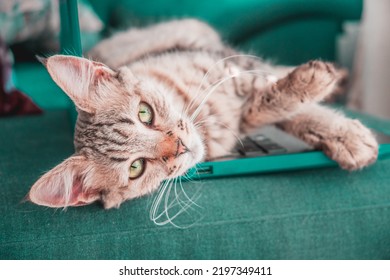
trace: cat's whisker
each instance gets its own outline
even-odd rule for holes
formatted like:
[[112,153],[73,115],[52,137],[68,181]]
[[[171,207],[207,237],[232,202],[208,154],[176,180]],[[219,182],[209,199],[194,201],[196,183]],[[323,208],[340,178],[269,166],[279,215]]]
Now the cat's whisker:
[[[171,178],[164,186],[164,187],[158,198],[160,198],[159,199],[154,212],[155,213],[152,219],[156,224],[161,225],[169,223],[169,209],[179,204],[177,202],[173,201],[168,205],[168,201],[170,196],[171,187],[174,182]],[[162,200],[162,199],[165,194],[164,205],[164,209],[161,213],[156,216],[156,213],[161,204]],[[168,219],[162,222],[157,222],[164,214]]]
[[[192,178],[186,173],[181,176],[189,182],[196,183],[199,183]],[[197,168],[195,166],[191,168]]]
[[168,179],[167,181],[164,181],[158,191],[158,195],[155,198],[152,204],[150,211],[150,219],[154,222],[156,223],[156,220],[161,216],[156,216],[158,209],[160,205],[165,192],[168,185],[172,179]]
[[209,86],[205,91],[206,92],[210,87],[210,89],[207,93],[203,98],[203,99],[191,116],[190,119],[192,122],[195,119],[211,94],[223,83],[228,80],[234,78],[243,74],[248,74],[257,75],[265,78],[266,80],[266,75],[270,75],[270,73],[266,71],[258,70],[247,70],[243,71],[240,71],[229,76],[221,79]]
[[[195,123],[194,124],[195,127],[201,127],[204,125],[202,124],[208,123],[212,123],[213,120],[208,120],[204,118],[203,119],[198,121]],[[207,116],[205,117],[209,117],[211,116]]]
[[199,113],[201,109],[204,105],[210,95],[214,92],[216,88],[224,82],[234,77],[235,77],[235,75],[233,76],[229,76],[222,79],[213,84],[211,89],[209,91],[205,96],[199,105],[193,113],[190,118],[191,121],[195,121],[194,120],[197,116]]
[[157,209],[158,205],[160,204],[160,200],[163,192],[165,192],[165,189],[167,184],[169,180],[163,182],[157,192],[157,195],[154,199],[152,203],[152,205],[150,209],[149,216],[150,220],[154,221],[155,220],[155,216]]
[[224,127],[230,132],[232,133],[232,134],[237,140],[242,147],[243,145],[242,141],[241,139],[237,133],[235,133],[233,129],[229,126],[220,121],[214,120],[202,120],[204,121],[194,123],[196,128],[198,124],[199,125],[201,126],[203,124],[209,123],[213,124],[216,123]]
[[180,180],[177,180],[175,182],[175,197],[181,207],[184,208],[188,206],[188,208],[191,208],[192,204],[199,206],[189,198],[182,188],[181,189],[182,193],[185,194],[185,198],[186,197],[188,202],[185,201],[180,198],[180,193],[178,193],[177,188],[177,182],[179,181],[179,185],[183,186],[182,185],[181,182],[181,178],[179,177],[176,178]]
[[[219,63],[221,63],[226,60],[236,57],[238,55],[234,55],[232,56],[226,57],[219,60],[212,65],[203,76],[201,82],[198,87],[197,91],[194,96],[191,100],[187,105],[188,106],[183,106],[183,110],[182,114],[185,113],[187,113],[189,109],[193,106],[194,101],[199,97],[198,94],[203,84],[210,73],[210,71],[216,67]],[[191,87],[189,87],[188,91],[190,91]]]
[[[170,208],[171,210],[172,205],[177,205],[177,201],[176,204],[174,199],[168,206],[168,204],[172,186],[173,184],[171,183],[168,188],[167,193],[166,191],[165,202],[164,213],[167,219],[165,221],[159,222],[159,225],[164,225],[169,223],[174,226],[178,228],[184,228],[183,226],[177,225],[174,221],[176,218],[189,208],[187,205],[179,210],[177,213],[172,216],[170,216],[169,211]],[[176,182],[176,181],[177,180],[173,181]]]
[[201,126],[208,123],[213,124],[217,123],[227,128],[231,128],[226,124],[225,124],[222,122],[215,119],[207,119],[211,116],[217,116],[221,114],[219,113],[218,113],[211,115],[207,116],[202,119],[198,120],[199,121],[194,122],[194,126]]
[[166,193],[165,192],[164,206],[164,210],[165,216],[166,216],[168,220],[170,220],[169,213],[169,209],[172,207],[173,203],[169,204],[169,207],[168,204],[170,195],[172,186],[176,180],[176,178],[174,178],[174,179],[169,186]]
[[202,118],[201,118],[194,122],[194,125],[205,120],[209,120],[211,116],[212,117],[219,117],[222,115],[218,112],[216,113],[207,115]]
[[[190,177],[186,172],[185,174],[181,176],[184,178],[189,182],[197,184],[203,183],[199,180],[195,180],[194,177]],[[197,173],[198,169],[196,165],[195,165],[191,168],[194,169],[195,169],[195,173]]]
[[[186,198],[191,204],[196,206],[200,208],[204,208],[203,207],[196,203],[195,200],[194,200],[188,196],[184,189],[182,182],[181,177],[179,177],[179,182],[182,192],[185,196]],[[200,196],[196,199],[197,200]]]
[[[186,193],[185,193],[181,183],[181,179],[179,176],[177,181],[176,179],[174,187],[175,193],[175,198],[179,204],[182,209],[184,209],[185,212],[189,212],[186,210],[192,209],[193,204],[194,205],[200,207],[200,206],[196,204],[193,200],[188,197]],[[186,195],[185,196],[187,199],[187,201],[181,199],[180,196],[180,194],[182,193]],[[178,194],[177,185],[178,181],[181,188],[181,193],[179,193]]]
[[[181,226],[174,222],[175,219],[183,213],[188,211],[190,209],[195,205],[199,208],[203,208],[195,202],[200,196],[194,196],[190,198],[184,190],[180,177],[173,178],[163,183],[158,195],[156,198],[151,210],[151,219],[155,224],[160,225],[165,225],[169,223],[178,228],[186,228],[192,225]],[[180,206],[180,209],[173,215],[171,215],[170,210],[176,206]],[[163,196],[164,198],[164,208],[161,213],[158,214],[158,210],[161,204]],[[172,186],[174,189],[175,195],[173,200],[169,201],[172,196]],[[180,196],[182,192],[185,197],[184,201]],[[177,185],[178,181],[180,186],[180,191],[179,193]],[[161,221],[161,217],[165,217],[167,218]]]
[[71,48],[65,48],[62,50],[63,54],[68,55],[72,55],[72,56],[76,54],[77,54],[77,52],[75,48],[73,47]]
[[210,120],[204,119],[200,121],[198,121],[193,125],[197,127],[201,127],[205,124],[208,123],[213,124],[218,122],[215,120]]
[[[188,212],[188,209],[191,209],[191,203],[186,203],[184,207],[179,210],[174,216],[170,217],[170,221],[169,222],[173,225],[178,228],[185,229],[183,228],[188,228],[195,224],[198,221],[194,221],[193,223],[183,226],[180,226],[175,223],[171,222],[180,215],[185,212]],[[200,196],[196,198],[197,200]]]
[[212,69],[213,69],[219,64],[227,60],[237,58],[243,57],[257,59],[257,60],[261,60],[258,56],[252,55],[239,54],[235,54],[221,59],[214,63],[208,70],[204,75],[201,81],[193,98],[187,106],[187,107],[185,111],[186,115],[189,109],[190,110],[193,105],[193,104],[195,101],[199,96],[199,92],[205,81],[209,75]]
[[181,200],[177,191],[177,178],[175,178],[174,190],[175,192],[175,199],[178,203],[181,206],[179,207],[183,207],[183,202],[185,205],[185,202]]

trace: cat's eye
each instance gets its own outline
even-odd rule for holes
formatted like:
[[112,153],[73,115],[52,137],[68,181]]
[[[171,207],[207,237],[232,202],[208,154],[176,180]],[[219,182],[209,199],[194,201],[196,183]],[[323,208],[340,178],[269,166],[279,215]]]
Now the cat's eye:
[[153,111],[151,107],[151,106],[144,102],[141,102],[139,106],[139,110],[138,115],[141,122],[147,125],[151,125],[153,121]]
[[129,178],[131,179],[135,179],[139,177],[143,174],[145,167],[145,160],[141,158],[134,161],[131,165],[129,169]]

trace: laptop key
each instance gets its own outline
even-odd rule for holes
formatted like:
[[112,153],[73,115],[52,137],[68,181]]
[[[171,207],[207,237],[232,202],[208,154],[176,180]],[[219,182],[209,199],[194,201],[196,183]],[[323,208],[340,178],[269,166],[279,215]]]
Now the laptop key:
[[249,138],[259,146],[265,150],[268,154],[279,154],[287,152],[287,149],[274,142],[268,138],[262,135],[254,135]]
[[266,146],[265,148],[268,152],[270,154],[277,154],[286,153],[287,151],[287,149],[283,148],[284,147],[277,145],[279,144],[274,144],[272,145]]
[[255,156],[264,155],[265,153],[265,151],[254,142],[249,139],[250,138],[244,138],[242,142],[242,146],[241,143],[237,144],[236,148],[242,155],[249,156]]
[[257,134],[257,135],[250,136],[250,139],[255,142],[259,141],[263,141],[269,138],[267,138],[267,137],[261,134]]

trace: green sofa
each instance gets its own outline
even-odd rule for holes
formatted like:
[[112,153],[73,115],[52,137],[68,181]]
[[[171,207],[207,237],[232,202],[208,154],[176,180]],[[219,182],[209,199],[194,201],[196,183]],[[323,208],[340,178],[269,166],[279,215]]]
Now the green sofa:
[[[155,225],[149,218],[149,211],[156,194],[125,203],[118,209],[106,211],[98,204],[64,210],[42,207],[23,202],[23,198],[39,176],[73,153],[72,126],[69,116],[69,101],[51,81],[42,66],[36,63],[18,63],[15,68],[18,87],[32,97],[45,110],[44,115],[0,118],[0,259],[390,259],[390,160],[382,160],[362,171],[351,173],[334,168],[228,178],[182,183],[189,196],[199,194],[198,206],[194,205],[174,221],[179,228],[171,224]],[[154,1],[152,5],[144,5],[134,0],[102,1],[90,1],[109,29],[131,24],[140,25],[173,17],[193,16],[204,19],[221,31],[225,39],[239,47],[250,50],[282,63],[295,64],[314,58],[335,59],[335,40],[345,20],[359,20],[362,8],[362,0],[328,1],[294,0],[198,1]],[[390,123],[381,122],[366,116],[365,120],[390,133]]]

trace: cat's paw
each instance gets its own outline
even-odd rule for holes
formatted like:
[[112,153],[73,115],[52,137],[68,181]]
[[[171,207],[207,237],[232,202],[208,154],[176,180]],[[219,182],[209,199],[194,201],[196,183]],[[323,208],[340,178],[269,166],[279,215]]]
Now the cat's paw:
[[375,162],[378,155],[378,144],[371,131],[364,126],[357,120],[349,120],[345,129],[339,136],[327,139],[323,144],[323,150],[329,157],[338,162],[341,167],[347,170],[358,170]]
[[336,101],[340,99],[348,90],[350,84],[349,83],[349,73],[347,69],[343,68],[336,68],[337,74],[336,72],[337,78],[337,82],[331,94],[330,94],[323,100],[326,102],[331,103]]
[[287,85],[290,91],[301,96],[301,100],[309,99],[313,101],[320,101],[322,100],[333,92],[334,92],[340,78],[339,72],[333,64],[320,61],[314,60],[300,66],[294,69],[287,77]]

